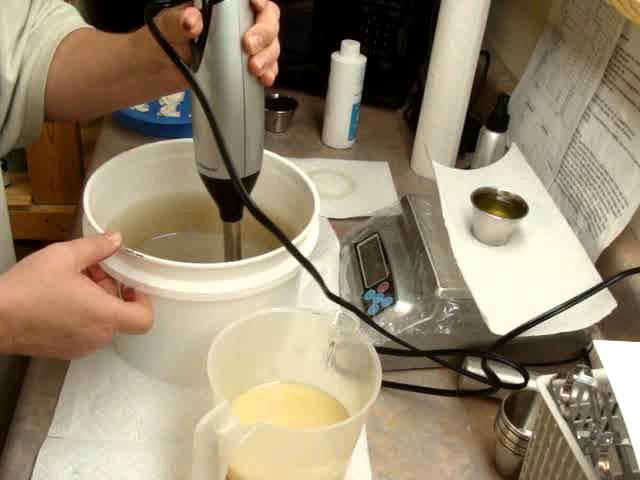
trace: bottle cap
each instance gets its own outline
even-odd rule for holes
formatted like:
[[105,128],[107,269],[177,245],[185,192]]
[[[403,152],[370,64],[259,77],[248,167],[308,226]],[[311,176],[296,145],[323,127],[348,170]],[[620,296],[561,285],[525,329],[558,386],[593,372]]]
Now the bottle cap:
[[341,45],[341,49],[340,51],[341,55],[348,57],[358,57],[360,54],[360,42],[351,39],[347,39],[342,41]]

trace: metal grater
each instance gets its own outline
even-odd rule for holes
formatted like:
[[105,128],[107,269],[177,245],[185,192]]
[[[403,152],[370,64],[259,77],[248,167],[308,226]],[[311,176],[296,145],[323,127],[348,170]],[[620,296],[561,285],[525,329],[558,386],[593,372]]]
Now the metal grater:
[[[585,388],[568,389],[569,382],[554,375],[539,377],[538,386],[542,399],[535,431],[525,458],[520,480],[601,480],[605,479],[624,480],[636,480],[640,478],[637,462],[629,441],[626,428],[604,370],[595,370],[592,378],[596,379],[598,395],[590,395]],[[596,431],[603,440],[609,433],[612,445],[600,452],[590,445]],[[570,402],[561,401],[562,395],[571,395]]]

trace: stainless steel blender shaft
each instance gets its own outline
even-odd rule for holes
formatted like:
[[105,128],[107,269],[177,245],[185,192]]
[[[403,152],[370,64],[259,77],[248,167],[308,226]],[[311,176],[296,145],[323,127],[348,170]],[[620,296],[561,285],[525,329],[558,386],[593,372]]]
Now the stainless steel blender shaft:
[[237,261],[242,259],[241,225],[241,222],[224,222],[224,250],[225,262]]

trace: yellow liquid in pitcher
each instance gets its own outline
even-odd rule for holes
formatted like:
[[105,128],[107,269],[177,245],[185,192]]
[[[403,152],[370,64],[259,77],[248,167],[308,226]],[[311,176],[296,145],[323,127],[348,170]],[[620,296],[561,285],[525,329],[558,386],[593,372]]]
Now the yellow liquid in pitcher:
[[271,383],[255,387],[237,397],[232,403],[232,413],[245,424],[265,423],[285,428],[301,429],[325,427],[342,422],[349,418],[349,414],[345,407],[336,399],[322,390],[317,388],[301,384],[279,383]]

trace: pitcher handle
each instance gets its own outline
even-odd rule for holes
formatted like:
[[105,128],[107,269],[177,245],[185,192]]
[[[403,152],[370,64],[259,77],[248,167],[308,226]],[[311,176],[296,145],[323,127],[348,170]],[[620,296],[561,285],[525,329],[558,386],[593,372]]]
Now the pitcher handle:
[[195,429],[194,435],[191,480],[225,480],[228,473],[233,452],[241,446],[255,431],[257,427],[244,425],[232,414],[229,403],[223,403],[205,415],[199,422]]

